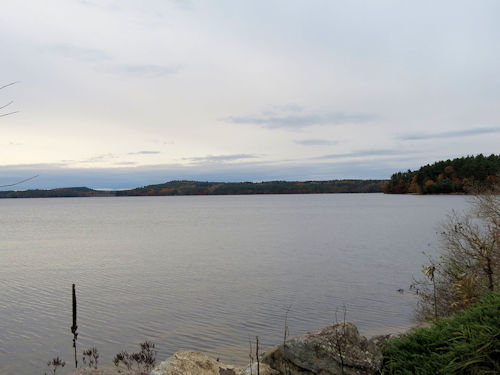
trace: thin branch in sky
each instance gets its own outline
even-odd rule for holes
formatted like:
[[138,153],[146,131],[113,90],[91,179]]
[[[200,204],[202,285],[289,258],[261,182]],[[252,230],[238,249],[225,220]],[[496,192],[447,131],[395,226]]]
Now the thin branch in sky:
[[0,117],[2,117],[17,113],[20,111],[15,111],[13,112],[6,113],[4,114],[0,114]]
[[0,110],[7,107],[13,103],[13,101],[10,101],[10,102],[0,107]]
[[14,81],[16,82],[12,82],[3,86],[0,86],[0,90],[13,85],[21,82],[19,81]]
[[[0,90],[4,89],[5,88],[16,84],[20,82],[21,81],[17,81],[1,86],[0,85]],[[0,117],[2,117],[10,115],[18,112],[19,111],[14,111],[8,113],[0,114]],[[13,102],[14,101],[10,101],[10,102],[0,107],[0,110],[5,108],[12,104]]]
[[40,175],[36,175],[34,176],[33,176],[24,180],[20,181],[10,184],[0,185],[0,188],[14,186],[31,180],[39,176]]

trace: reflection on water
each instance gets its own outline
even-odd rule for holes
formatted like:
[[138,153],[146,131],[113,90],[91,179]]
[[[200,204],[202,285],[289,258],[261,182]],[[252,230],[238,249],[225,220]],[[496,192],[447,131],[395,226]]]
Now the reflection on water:
[[248,356],[248,338],[259,335],[263,347],[278,344],[282,336],[286,307],[291,304],[289,325],[292,336],[332,323],[336,307],[348,306],[347,319],[357,323],[363,333],[386,327],[409,326],[415,301],[411,295],[398,293],[397,289],[407,287],[425,259],[421,252],[434,249],[436,225],[452,208],[463,209],[467,200],[460,196],[390,196],[379,194],[347,194],[343,195],[300,195],[92,198],[1,200],[0,267],[0,374],[30,374],[43,372],[46,361],[57,355],[71,361],[71,283],[77,283],[79,348],[97,345],[103,362],[110,363],[114,354],[123,349],[132,350],[146,338],[155,342],[161,359],[182,348],[206,351],[226,361],[244,365]]

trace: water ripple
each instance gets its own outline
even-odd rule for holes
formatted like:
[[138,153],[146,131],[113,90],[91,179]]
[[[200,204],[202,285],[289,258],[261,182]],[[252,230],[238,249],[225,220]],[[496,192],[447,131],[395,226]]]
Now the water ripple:
[[71,312],[71,284],[76,283],[78,300],[79,348],[98,346],[103,363],[108,363],[122,348],[133,352],[144,339],[154,340],[161,359],[180,349],[204,350],[227,361],[243,365],[248,359],[248,340],[259,336],[263,347],[279,343],[282,337],[286,310],[289,305],[288,325],[292,334],[299,334],[332,323],[346,305],[348,320],[356,322],[362,331],[380,327],[407,326],[411,321],[414,298],[397,294],[396,289],[407,287],[424,261],[421,251],[435,242],[434,227],[451,208],[466,207],[464,197],[428,197],[369,195],[344,195],[199,197],[153,197],[113,199],[58,199],[2,200],[2,222],[0,256],[0,373],[7,375],[41,373],[47,360],[58,355],[68,360],[72,359]]

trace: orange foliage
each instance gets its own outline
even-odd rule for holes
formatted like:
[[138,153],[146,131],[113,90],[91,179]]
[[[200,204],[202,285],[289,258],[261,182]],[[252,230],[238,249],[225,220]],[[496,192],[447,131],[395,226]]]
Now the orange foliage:
[[411,183],[408,189],[408,192],[411,193],[421,194],[421,189],[417,181],[417,175],[415,175],[412,179]]
[[447,176],[451,176],[451,175],[455,174],[454,168],[450,165],[446,167],[445,166],[444,171]]
[[166,195],[170,193],[176,189],[173,188],[162,188],[159,193],[162,195]]

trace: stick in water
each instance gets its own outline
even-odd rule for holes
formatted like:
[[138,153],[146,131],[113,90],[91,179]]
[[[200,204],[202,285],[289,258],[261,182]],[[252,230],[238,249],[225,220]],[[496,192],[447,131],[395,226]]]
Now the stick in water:
[[75,284],[72,284],[72,306],[73,324],[71,327],[71,331],[73,334],[73,343],[75,362],[75,368],[77,368],[78,364],[77,357],[76,342],[78,334],[77,331],[78,326],[77,325],[77,304],[76,299]]
[[256,336],[256,349],[257,367],[257,375],[260,375],[260,368],[259,351],[259,338],[260,337]]

